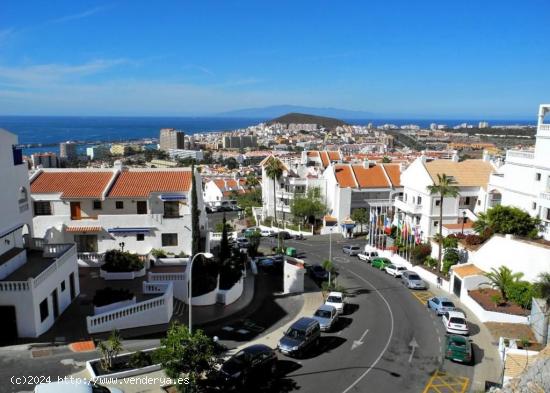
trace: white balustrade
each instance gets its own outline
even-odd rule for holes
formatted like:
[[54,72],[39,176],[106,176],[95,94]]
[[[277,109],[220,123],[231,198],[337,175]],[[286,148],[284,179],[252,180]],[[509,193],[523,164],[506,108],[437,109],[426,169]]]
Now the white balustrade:
[[31,287],[32,279],[28,280],[30,281],[0,281],[0,292],[13,292],[28,291]]
[[161,293],[161,294],[166,292],[170,284],[169,282],[148,282],[144,281],[142,284],[142,290],[144,294],[157,294]]

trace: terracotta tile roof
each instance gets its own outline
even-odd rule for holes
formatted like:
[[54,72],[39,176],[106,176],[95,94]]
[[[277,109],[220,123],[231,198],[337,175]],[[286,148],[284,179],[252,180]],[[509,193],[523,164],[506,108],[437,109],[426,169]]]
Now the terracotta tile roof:
[[109,171],[43,171],[31,182],[31,193],[39,194],[42,193],[61,193],[61,198],[101,198],[110,180],[114,176],[113,172]]
[[334,168],[336,179],[341,189],[342,188],[356,188],[357,186],[356,182],[355,182],[353,173],[350,165],[335,165]]
[[322,151],[320,152],[319,152],[321,159],[322,164],[326,169],[330,163],[329,157],[327,152],[326,151]]
[[317,151],[308,151],[307,154],[308,157],[317,157],[319,156],[319,152]]
[[327,222],[336,222],[337,220],[337,218],[329,215],[325,215],[324,217],[324,221]]
[[469,276],[484,275],[485,273],[484,271],[479,268],[476,265],[470,264],[462,266],[456,266],[451,269],[455,273],[453,274],[460,276],[458,277],[464,278]]
[[331,161],[338,161],[342,159],[340,152],[336,151],[328,151],[328,156]]
[[97,233],[102,231],[102,227],[100,226],[69,226],[66,228],[66,232],[72,233],[79,232],[88,232]]
[[359,184],[359,188],[386,188],[391,186],[386,177],[382,167],[377,165],[366,169],[363,165],[354,165],[353,168],[357,181]]
[[166,171],[137,171],[123,171],[116,180],[108,195],[109,198],[123,197],[148,197],[151,192],[185,192],[190,190],[192,174],[190,170]]
[[382,165],[391,182],[394,187],[401,187],[400,178],[401,171],[400,170],[400,165],[396,164],[384,164]]
[[451,223],[443,224],[443,228],[444,227],[450,230],[462,229],[463,226],[465,230],[466,229],[470,229],[473,228],[473,222],[469,221],[463,224],[461,223]]
[[270,159],[275,159],[280,161],[284,170],[288,171],[288,168],[279,158],[272,155],[270,155],[264,159],[260,162],[260,166],[262,166],[262,167],[267,165]]
[[505,374],[507,377],[514,378],[518,377],[525,372],[528,367],[537,360],[539,354],[530,354],[528,355],[522,352],[520,353],[512,353],[508,352],[506,355],[505,365],[504,366]]
[[494,172],[494,167],[489,163],[482,160],[467,160],[460,162],[454,162],[450,160],[435,160],[424,164],[430,176],[435,184],[437,181],[437,174],[445,174],[454,177],[457,186],[470,187],[486,187],[490,174]]

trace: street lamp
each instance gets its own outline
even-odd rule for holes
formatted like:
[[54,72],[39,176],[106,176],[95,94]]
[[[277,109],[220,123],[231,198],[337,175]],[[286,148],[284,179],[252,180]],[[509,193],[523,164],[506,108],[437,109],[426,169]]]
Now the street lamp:
[[124,252],[125,242],[120,242],[119,245],[120,249],[121,247],[121,252]]
[[193,263],[196,257],[200,255],[207,259],[211,259],[215,256],[211,253],[207,252],[200,252],[196,254],[195,254],[191,260],[189,266],[189,272],[188,277],[189,275],[188,284],[188,296],[189,316],[188,320],[189,330],[190,335],[192,332],[192,269]]
[[464,229],[464,225],[466,218],[466,211],[462,211],[463,220],[462,221],[462,227],[461,232],[463,235]]

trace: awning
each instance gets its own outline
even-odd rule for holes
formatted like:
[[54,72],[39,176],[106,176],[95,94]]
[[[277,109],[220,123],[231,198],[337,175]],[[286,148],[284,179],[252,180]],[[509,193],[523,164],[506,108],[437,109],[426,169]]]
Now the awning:
[[112,233],[130,233],[137,234],[141,233],[145,234],[150,232],[153,229],[149,227],[117,227],[115,228],[108,228],[107,232]]
[[162,194],[158,197],[163,201],[172,201],[187,200],[187,196],[183,194]]
[[69,226],[66,228],[66,232],[72,233],[79,232],[88,232],[97,233],[102,231],[102,227],[98,226]]
[[352,223],[348,224],[341,224],[342,227],[346,229],[352,229],[356,227],[356,224]]

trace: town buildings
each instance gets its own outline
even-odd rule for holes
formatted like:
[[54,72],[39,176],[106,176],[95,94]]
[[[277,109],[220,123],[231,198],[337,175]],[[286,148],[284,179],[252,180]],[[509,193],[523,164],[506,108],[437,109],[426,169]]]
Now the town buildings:
[[36,168],[40,167],[45,168],[55,168],[59,167],[59,159],[55,153],[34,153],[31,156],[32,167]]
[[166,151],[172,149],[185,149],[185,135],[182,131],[171,128],[165,128],[160,130],[159,146],[160,150],[164,150]]
[[77,144],[73,142],[69,141],[65,142],[60,143],[60,158],[63,159],[68,160],[72,160],[76,159],[78,155],[77,148]]
[[0,129],[0,177],[4,183],[0,190],[0,317],[0,341],[12,341],[17,337],[38,337],[52,327],[56,320],[79,294],[78,267],[74,243],[52,242],[36,236],[32,226],[32,207],[27,168],[22,159],[21,150],[17,149],[17,136]]

